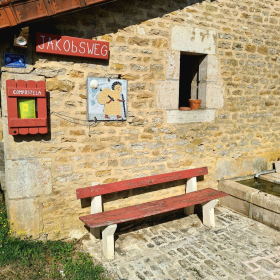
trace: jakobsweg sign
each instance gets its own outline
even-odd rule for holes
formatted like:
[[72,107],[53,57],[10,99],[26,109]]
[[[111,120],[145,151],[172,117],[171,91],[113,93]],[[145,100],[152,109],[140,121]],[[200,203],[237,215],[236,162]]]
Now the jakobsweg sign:
[[73,37],[56,35],[43,33],[36,33],[36,52],[48,53],[64,55],[94,58],[103,59],[108,59],[109,53],[109,42],[92,40]]

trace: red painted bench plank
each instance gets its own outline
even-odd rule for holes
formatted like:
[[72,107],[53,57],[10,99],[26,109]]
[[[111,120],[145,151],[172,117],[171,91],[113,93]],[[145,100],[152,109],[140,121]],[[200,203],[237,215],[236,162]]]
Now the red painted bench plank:
[[78,199],[97,196],[117,192],[137,188],[168,182],[184,179],[190,178],[202,175],[208,175],[208,167],[202,167],[198,168],[186,170],[157,175],[128,180],[112,183],[84,188],[80,188],[76,190],[77,198]]
[[154,215],[171,211],[194,205],[210,201],[227,195],[226,193],[209,188],[201,190],[181,195],[142,204],[118,209],[80,217],[79,219],[85,223],[88,227],[93,228],[115,224],[129,221]]

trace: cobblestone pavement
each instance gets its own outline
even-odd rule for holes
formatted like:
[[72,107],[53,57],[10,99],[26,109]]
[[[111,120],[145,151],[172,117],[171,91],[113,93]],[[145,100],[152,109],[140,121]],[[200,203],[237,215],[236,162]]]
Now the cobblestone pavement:
[[163,280],[204,279],[208,280],[216,279],[239,280],[239,279],[258,280],[280,279],[280,233],[262,224],[249,219],[222,207],[217,207],[215,211],[216,215],[216,227],[212,229],[205,227],[196,214],[171,221],[117,235],[115,259],[109,262],[104,260],[101,253],[101,246],[100,242],[93,243],[87,240],[84,241],[84,246],[89,253],[94,255],[97,261],[103,264],[111,279],[126,280],[143,279]]

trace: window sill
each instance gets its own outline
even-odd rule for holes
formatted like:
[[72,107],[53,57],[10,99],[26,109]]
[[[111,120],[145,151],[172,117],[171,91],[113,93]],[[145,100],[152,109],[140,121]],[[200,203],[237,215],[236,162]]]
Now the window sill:
[[166,110],[167,116],[167,123],[192,123],[209,122],[213,121],[215,118],[215,114],[216,110],[214,109],[200,109],[198,110],[185,111],[179,110]]

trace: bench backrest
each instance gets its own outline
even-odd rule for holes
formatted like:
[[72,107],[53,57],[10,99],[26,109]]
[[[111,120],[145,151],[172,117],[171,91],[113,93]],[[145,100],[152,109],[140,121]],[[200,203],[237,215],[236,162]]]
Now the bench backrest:
[[208,167],[200,167],[202,168],[197,168],[174,172],[157,175],[150,176],[111,183],[100,185],[83,188],[76,189],[77,199],[81,199],[91,197],[122,191],[137,188],[158,184],[163,183],[184,179],[195,177],[208,174]]

